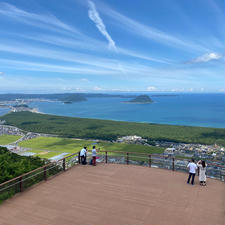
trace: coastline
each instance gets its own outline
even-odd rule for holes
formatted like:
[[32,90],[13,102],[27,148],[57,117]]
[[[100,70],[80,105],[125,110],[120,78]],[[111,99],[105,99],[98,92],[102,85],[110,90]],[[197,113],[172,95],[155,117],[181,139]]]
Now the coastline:
[[199,144],[214,145],[217,141],[225,146],[224,135],[225,137],[225,128],[220,128],[174,125],[150,123],[121,121],[97,119],[91,119],[78,117],[58,116],[47,114],[46,115],[28,112],[16,112],[18,113],[13,113],[0,117],[0,120],[6,121],[6,124],[20,128],[29,132],[44,133],[44,134],[48,133],[56,135],[62,135],[66,137],[89,139],[115,140],[119,137],[130,135],[136,135],[150,140],[167,142],[182,143],[194,143]]
[[25,111],[39,114],[47,114],[38,110],[40,109],[36,108],[28,108],[21,110],[20,109],[18,110],[15,108],[10,106],[8,107],[4,107],[4,109],[8,109],[8,111],[6,113],[0,114],[0,116],[3,116],[13,112],[27,112]]
[[[158,122],[140,121],[123,120],[112,118],[106,118],[88,117],[83,117],[62,115],[51,113],[46,113],[36,110],[32,111],[20,111],[23,112],[30,112],[35,114],[39,114],[49,116],[54,116],[67,118],[76,119],[80,119],[95,120],[104,121],[111,122],[109,121],[116,122],[132,123],[141,124],[157,125],[168,126],[181,127],[200,128],[221,129],[225,129],[225,125],[224,127],[216,127],[205,125],[206,126],[193,125],[189,125],[170,123]],[[9,112],[3,115],[0,115],[0,118],[10,114],[11,112],[10,110]]]
[[[165,98],[155,98],[152,103],[136,103],[131,102],[127,99],[122,100],[117,98],[88,98],[89,101],[70,104],[64,104],[58,101],[33,101],[28,103],[30,108],[35,108],[32,112],[37,113],[55,115],[75,118],[84,118],[108,120],[130,122],[153,124],[163,124],[183,126],[203,127],[220,128],[225,128],[225,94],[212,95],[210,94],[199,95],[193,94],[194,95],[187,94],[189,95],[180,95],[176,98],[168,96]],[[5,108],[0,108],[0,115],[4,115],[10,111]]]
[[152,104],[154,102],[133,102],[125,101],[120,103],[129,104]]

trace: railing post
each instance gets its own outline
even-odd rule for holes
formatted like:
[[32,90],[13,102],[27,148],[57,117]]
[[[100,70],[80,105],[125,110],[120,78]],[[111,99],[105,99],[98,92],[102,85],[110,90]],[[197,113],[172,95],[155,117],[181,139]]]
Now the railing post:
[[63,160],[63,169],[65,172],[66,168],[65,157]]
[[22,175],[19,179],[19,186],[20,192],[23,192],[23,179]]
[[175,161],[173,156],[172,161],[172,168],[173,172],[175,169],[175,165],[174,161]]
[[81,163],[80,156],[80,151],[78,154],[78,163],[80,164]]
[[44,170],[44,174],[43,172],[44,176],[44,179],[46,182],[47,178],[47,170],[45,169],[47,169],[45,165]]
[[220,169],[220,180],[223,182],[225,182],[225,172],[224,175]]
[[105,163],[107,163],[108,162],[107,151],[105,153]]
[[127,157],[126,160],[128,166],[129,163],[129,153],[127,151],[126,155],[127,153]]
[[151,167],[151,155],[149,155],[149,167]]

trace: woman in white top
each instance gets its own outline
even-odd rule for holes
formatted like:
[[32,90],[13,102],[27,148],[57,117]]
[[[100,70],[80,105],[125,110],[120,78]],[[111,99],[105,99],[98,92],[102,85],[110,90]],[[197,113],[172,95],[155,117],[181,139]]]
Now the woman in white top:
[[205,162],[206,161],[199,160],[201,161],[198,161],[197,165],[199,168],[199,177],[200,185],[205,186],[206,184],[206,166],[207,166]]
[[92,165],[95,166],[96,166],[96,159],[97,153],[95,147],[96,146],[93,146],[92,153]]

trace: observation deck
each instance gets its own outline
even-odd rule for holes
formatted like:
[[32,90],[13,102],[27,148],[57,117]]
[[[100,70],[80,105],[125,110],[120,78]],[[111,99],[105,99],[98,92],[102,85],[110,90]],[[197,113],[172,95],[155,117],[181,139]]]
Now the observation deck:
[[186,183],[187,178],[187,174],[180,172],[156,168],[151,168],[133,165],[113,164],[108,164],[100,163],[96,166],[82,165],[73,166],[65,172],[55,176],[46,181],[41,182],[5,201],[0,206],[0,225],[224,225],[225,217],[225,183],[218,180],[207,178],[207,186],[199,186],[197,175],[193,186]]

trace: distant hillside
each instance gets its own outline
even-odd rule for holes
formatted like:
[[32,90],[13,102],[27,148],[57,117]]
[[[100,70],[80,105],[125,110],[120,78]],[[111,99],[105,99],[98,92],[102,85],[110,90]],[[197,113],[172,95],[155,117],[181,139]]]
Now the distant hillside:
[[151,98],[147,95],[141,95],[139,96],[138,96],[135,98],[127,102],[128,103],[135,103],[144,104],[148,104],[153,102]]
[[136,96],[132,95],[125,95],[111,94],[91,93],[73,93],[47,94],[21,94],[17,93],[19,94],[0,94],[0,101],[14,101],[18,99],[43,99],[56,101],[69,102],[73,102],[86,101],[88,97],[89,98],[106,98],[110,97],[127,98],[132,98]]

